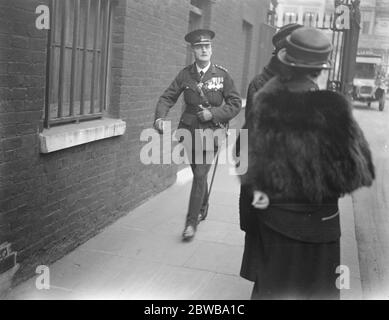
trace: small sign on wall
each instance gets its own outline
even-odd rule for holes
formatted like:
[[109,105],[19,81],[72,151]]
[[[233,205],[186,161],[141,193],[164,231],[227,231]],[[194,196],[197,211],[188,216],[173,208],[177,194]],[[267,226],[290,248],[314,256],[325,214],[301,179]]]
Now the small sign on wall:
[[11,244],[7,242],[0,244],[0,274],[12,268],[16,265],[16,252],[12,252],[11,249]]

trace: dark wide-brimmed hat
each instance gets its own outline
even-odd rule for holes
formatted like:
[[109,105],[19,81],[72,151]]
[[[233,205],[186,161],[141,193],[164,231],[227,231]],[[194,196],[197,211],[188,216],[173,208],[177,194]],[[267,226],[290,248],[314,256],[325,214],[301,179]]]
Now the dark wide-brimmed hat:
[[329,57],[333,47],[328,37],[321,31],[315,28],[304,27],[294,30],[286,39],[285,48],[280,50],[277,55],[280,61],[284,64],[293,67],[317,69],[330,69],[331,67]]
[[212,39],[214,38],[215,34],[212,30],[204,29],[198,29],[193,31],[192,31],[185,35],[185,41],[186,41],[193,45],[204,44],[210,44]]
[[274,35],[272,39],[272,42],[276,50],[278,50],[285,47],[286,39],[293,31],[304,26],[301,25],[296,23],[291,23],[281,27]]

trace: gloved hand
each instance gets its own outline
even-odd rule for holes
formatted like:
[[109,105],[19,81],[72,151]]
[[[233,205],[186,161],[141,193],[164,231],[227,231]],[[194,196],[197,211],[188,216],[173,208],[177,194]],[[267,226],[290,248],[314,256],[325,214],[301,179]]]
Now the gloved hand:
[[212,118],[212,113],[207,109],[202,107],[202,111],[198,112],[197,115],[197,116],[201,122],[203,122],[210,121]]
[[253,198],[252,205],[253,206],[258,209],[265,209],[268,207],[269,203],[269,199],[267,195],[263,192],[258,190],[254,190],[253,194]]
[[154,123],[154,128],[161,134],[163,133],[164,129],[164,120],[161,118],[157,119],[156,119]]

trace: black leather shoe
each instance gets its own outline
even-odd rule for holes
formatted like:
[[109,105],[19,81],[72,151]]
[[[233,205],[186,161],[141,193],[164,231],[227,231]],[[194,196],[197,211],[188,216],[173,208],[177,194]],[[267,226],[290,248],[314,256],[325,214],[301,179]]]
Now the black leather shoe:
[[189,226],[186,227],[183,232],[182,236],[184,241],[188,241],[192,239],[193,238],[195,234],[195,230],[194,227],[189,225]]

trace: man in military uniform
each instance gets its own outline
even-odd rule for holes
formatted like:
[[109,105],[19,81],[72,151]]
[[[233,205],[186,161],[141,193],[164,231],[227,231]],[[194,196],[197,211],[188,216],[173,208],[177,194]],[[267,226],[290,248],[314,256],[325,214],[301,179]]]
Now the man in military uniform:
[[[226,69],[211,62],[212,50],[211,41],[215,35],[213,31],[205,29],[198,29],[187,34],[184,39],[190,43],[195,58],[195,62],[181,70],[159,99],[156,108],[154,126],[161,134],[164,128],[164,120],[169,110],[177,101],[180,95],[184,92],[185,109],[181,117],[178,128],[186,129],[190,132],[193,139],[195,129],[209,128],[214,129],[225,126],[228,121],[237,115],[241,108],[241,99],[235,87],[232,79]],[[188,241],[194,237],[198,222],[204,219],[207,211],[208,201],[208,193],[207,176],[212,163],[197,163],[194,158],[198,159],[199,154],[204,159],[208,158],[204,149],[196,148],[197,143],[192,143],[192,150],[186,150],[191,160],[191,167],[193,174],[193,180],[183,239]],[[212,158],[216,154],[213,150]]]

